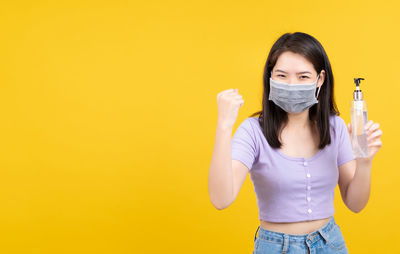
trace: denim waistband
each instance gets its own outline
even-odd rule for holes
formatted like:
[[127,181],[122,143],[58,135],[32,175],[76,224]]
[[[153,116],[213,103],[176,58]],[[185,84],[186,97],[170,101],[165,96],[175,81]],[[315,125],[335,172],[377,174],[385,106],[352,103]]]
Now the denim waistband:
[[282,244],[284,241],[290,244],[295,244],[304,245],[306,241],[311,244],[319,240],[321,237],[327,240],[328,233],[330,232],[336,223],[333,216],[325,225],[318,229],[310,233],[297,235],[298,234],[291,234],[273,231],[264,229],[260,226],[258,226],[255,236],[255,241],[258,230],[258,237],[262,239],[280,244]]

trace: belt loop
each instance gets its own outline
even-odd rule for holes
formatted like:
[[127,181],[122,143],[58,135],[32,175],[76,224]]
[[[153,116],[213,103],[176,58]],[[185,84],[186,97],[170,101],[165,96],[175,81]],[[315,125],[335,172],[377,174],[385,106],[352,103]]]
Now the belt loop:
[[284,233],[283,235],[284,239],[283,244],[282,254],[286,254],[289,246],[289,237],[288,235]]
[[322,228],[318,229],[318,231],[322,237],[325,241],[327,244],[329,241],[329,231],[333,229],[331,228],[334,227],[335,221],[334,217],[332,215],[332,217]]
[[319,233],[325,241],[325,243],[328,243],[328,237],[323,230],[319,229],[318,230]]
[[258,227],[255,234],[254,241],[255,243],[256,239],[256,236],[258,231],[260,227],[259,225]]

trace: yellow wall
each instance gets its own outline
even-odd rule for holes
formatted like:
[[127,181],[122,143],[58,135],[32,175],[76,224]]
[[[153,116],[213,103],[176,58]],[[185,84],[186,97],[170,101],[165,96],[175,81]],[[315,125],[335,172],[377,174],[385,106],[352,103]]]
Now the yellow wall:
[[391,253],[398,234],[400,205],[396,145],[400,142],[398,113],[400,89],[398,76],[400,55],[399,4],[394,1],[382,3],[374,1],[166,1],[10,1],[0,2],[0,253],[250,253],[253,248],[254,233],[258,225],[258,211],[252,184],[248,176],[236,201],[226,210],[218,211],[210,204],[207,187],[208,169],[213,147],[217,115],[216,94],[225,89],[238,87],[245,100],[234,129],[249,115],[260,109],[262,92],[261,77],[266,57],[273,42],[283,33],[301,31],[315,36],[325,48],[332,63],[336,84],[335,96],[343,118],[349,123],[354,77],[362,77],[369,118],[381,124],[383,146],[374,159],[372,171],[372,193],[367,207],[360,214],[354,214],[345,207],[336,188],[335,217],[341,228],[351,253]]

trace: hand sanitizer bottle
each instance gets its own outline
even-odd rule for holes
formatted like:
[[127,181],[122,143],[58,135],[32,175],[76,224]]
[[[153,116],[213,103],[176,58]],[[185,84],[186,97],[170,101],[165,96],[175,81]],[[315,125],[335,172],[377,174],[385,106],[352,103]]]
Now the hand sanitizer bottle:
[[364,128],[367,122],[367,113],[366,102],[363,98],[363,94],[359,86],[361,80],[364,80],[364,78],[355,78],[354,81],[356,85],[356,88],[353,93],[353,101],[351,101],[351,114],[352,136],[351,135],[352,142],[353,154],[355,158],[363,158],[368,156],[368,146],[366,130],[365,132]]

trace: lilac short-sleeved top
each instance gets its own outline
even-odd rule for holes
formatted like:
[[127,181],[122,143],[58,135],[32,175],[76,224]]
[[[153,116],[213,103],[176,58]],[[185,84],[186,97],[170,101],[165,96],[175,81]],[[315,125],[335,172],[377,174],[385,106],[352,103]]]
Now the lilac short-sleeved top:
[[288,156],[279,149],[272,148],[267,141],[258,122],[258,117],[249,117],[242,122],[235,132],[231,142],[232,159],[236,159],[246,165],[250,173],[257,199],[260,219],[273,222],[292,222],[313,220],[326,218],[334,215],[334,200],[335,188],[338,183],[339,176],[338,167],[344,163],[354,159],[350,137],[344,120],[336,115],[330,115],[330,125],[331,143],[308,159],[304,158]]

